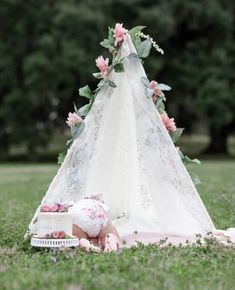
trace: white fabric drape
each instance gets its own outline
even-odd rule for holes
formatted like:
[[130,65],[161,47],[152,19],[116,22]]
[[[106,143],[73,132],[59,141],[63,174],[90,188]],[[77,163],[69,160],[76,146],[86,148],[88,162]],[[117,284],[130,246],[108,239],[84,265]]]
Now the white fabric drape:
[[[121,73],[112,72],[109,77],[117,86],[116,88],[106,87],[101,89],[96,98],[91,110],[85,120],[85,129],[75,141],[69,150],[65,160],[51,184],[42,202],[47,203],[57,202],[66,203],[71,201],[75,202],[84,196],[96,193],[102,193],[110,209],[110,214],[121,236],[131,234],[135,231],[142,232],[147,232],[166,235],[192,236],[216,230],[206,209],[185,168],[171,139],[162,122],[159,114],[151,99],[145,96],[144,87],[140,78],[146,75],[141,62],[127,57],[130,53],[137,53],[128,35],[121,48],[121,56],[125,57],[124,62],[125,72]],[[33,224],[33,219],[29,227],[31,233],[35,233],[37,223]]]

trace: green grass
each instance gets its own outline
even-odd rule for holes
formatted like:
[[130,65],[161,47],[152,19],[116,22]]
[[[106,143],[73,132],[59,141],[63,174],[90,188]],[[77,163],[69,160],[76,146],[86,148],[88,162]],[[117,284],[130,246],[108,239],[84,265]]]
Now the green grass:
[[[204,247],[197,246],[176,248],[172,246],[160,248],[154,244],[146,247],[140,246],[124,250],[116,254],[84,254],[77,250],[58,251],[40,250],[31,248],[27,242],[23,240],[24,233],[33,214],[57,169],[54,165],[6,165],[0,165],[0,289],[67,289],[71,290],[80,289],[120,290],[133,289],[143,289],[147,290],[156,289],[202,290],[207,289],[226,290],[235,288],[235,249],[210,242]],[[195,168],[203,182],[198,188],[212,218],[218,228],[223,228],[235,226],[235,181],[234,177],[235,167],[235,161],[204,161],[202,166]]]

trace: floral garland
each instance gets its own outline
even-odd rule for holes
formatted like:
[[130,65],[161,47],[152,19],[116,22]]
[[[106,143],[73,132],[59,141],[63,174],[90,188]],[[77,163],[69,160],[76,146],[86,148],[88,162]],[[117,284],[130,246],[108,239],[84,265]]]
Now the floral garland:
[[[125,29],[122,24],[116,23],[114,28],[108,28],[108,37],[101,42],[100,44],[110,52],[112,59],[111,64],[109,58],[105,58],[100,54],[95,61],[99,72],[93,73],[94,77],[100,80],[96,88],[93,92],[88,85],[85,86],[79,89],[79,95],[88,99],[89,103],[79,109],[78,110],[74,103],[74,113],[69,113],[68,118],[66,122],[71,129],[72,139],[68,140],[66,144],[69,149],[74,139],[81,133],[85,126],[83,119],[84,119],[89,112],[96,97],[100,89],[105,86],[109,86],[116,89],[116,84],[108,77],[111,71],[113,70],[118,73],[124,71],[123,60],[125,59],[119,57],[119,49],[122,43],[126,38],[128,33],[129,34],[136,49],[136,53],[131,53],[127,58],[140,61],[149,56],[152,47],[159,53],[164,54],[164,51],[160,47],[150,36],[143,33],[142,31],[146,26],[137,26],[129,30]],[[154,80],[150,81],[145,77],[142,77],[141,80],[145,88],[145,94],[147,98],[151,98],[161,116],[162,121],[169,133],[173,142],[176,143],[183,132],[184,128],[177,128],[174,118],[170,118],[165,110],[166,97],[163,91],[167,91],[172,90],[170,86],[158,82]],[[185,165],[192,164],[200,164],[199,159],[191,159],[187,156],[183,154],[179,147],[176,147],[181,159]],[[194,172],[189,172],[189,173],[195,185],[201,182]],[[62,163],[66,155],[67,150],[64,152],[59,154],[58,159],[58,164]]]

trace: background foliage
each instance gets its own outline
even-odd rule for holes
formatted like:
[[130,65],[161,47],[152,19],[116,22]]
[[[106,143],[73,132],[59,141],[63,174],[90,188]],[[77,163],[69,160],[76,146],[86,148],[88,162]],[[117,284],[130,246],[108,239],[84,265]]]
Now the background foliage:
[[76,100],[79,105],[83,105],[84,100],[78,97],[78,88],[88,83],[93,89],[96,81],[90,74],[96,71],[94,59],[105,51],[98,44],[107,34],[107,27],[122,22],[127,29],[137,25],[147,25],[145,33],[150,34],[165,51],[165,57],[154,52],[144,65],[150,79],[155,79],[168,84],[174,88],[168,95],[168,111],[177,121],[178,127],[186,127],[186,132],[209,133],[211,138],[208,151],[214,153],[227,153],[227,138],[233,133],[235,122],[235,84],[234,80],[235,48],[235,3],[227,0],[170,0],[105,0],[101,1],[89,0],[46,1],[26,0],[1,0],[0,5],[0,149],[1,158],[6,158],[11,145],[26,146],[30,157],[36,157],[40,147],[47,145],[53,132],[65,129],[65,118],[68,112],[73,110],[72,101]]

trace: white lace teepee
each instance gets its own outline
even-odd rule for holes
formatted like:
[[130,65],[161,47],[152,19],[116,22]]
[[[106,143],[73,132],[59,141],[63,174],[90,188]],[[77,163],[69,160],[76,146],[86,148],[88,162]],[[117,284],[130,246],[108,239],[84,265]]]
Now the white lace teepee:
[[[113,71],[107,76],[117,85],[116,89],[109,86],[101,88],[95,99],[92,107],[85,119],[85,128],[71,146],[63,163],[57,174],[54,178],[41,204],[56,202],[60,203],[75,202],[87,195],[101,192],[110,208],[110,215],[121,236],[129,235],[136,231],[140,233],[150,233],[163,236],[177,236],[192,237],[196,234],[205,235],[209,230],[214,232],[215,228],[202,201],[189,176],[151,98],[146,98],[143,84],[140,79],[147,76],[140,61],[127,56],[136,52],[135,48],[129,35],[127,35],[120,48],[121,57],[123,57],[124,72],[118,73]],[[29,227],[31,234],[36,231],[37,222],[33,223],[38,213],[38,209]]]

